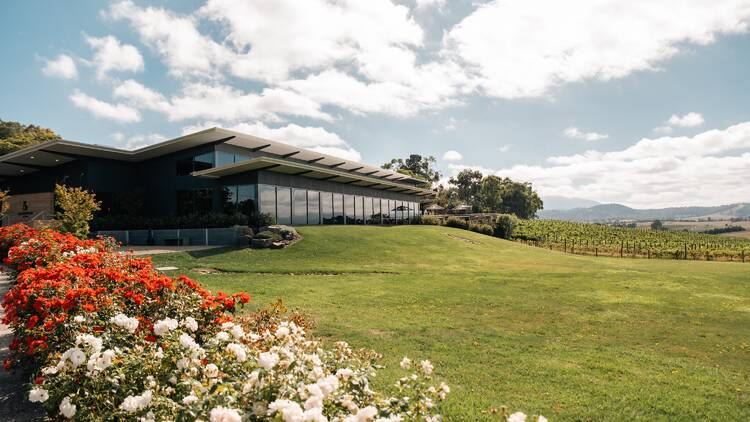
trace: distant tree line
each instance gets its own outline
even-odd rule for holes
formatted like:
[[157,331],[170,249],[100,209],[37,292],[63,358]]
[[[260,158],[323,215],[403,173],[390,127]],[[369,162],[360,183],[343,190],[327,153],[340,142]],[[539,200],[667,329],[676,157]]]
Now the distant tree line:
[[24,125],[18,122],[12,121],[6,121],[0,120],[0,156],[32,145],[52,140],[62,139],[59,135],[53,131],[49,129],[34,125]]

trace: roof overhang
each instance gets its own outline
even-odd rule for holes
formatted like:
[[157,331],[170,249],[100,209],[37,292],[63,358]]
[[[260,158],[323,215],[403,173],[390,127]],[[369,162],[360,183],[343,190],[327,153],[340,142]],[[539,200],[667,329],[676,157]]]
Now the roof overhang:
[[251,171],[258,171],[263,170],[327,181],[401,193],[419,196],[434,196],[434,191],[362,174],[298,162],[279,158],[267,157],[257,157],[242,162],[225,165],[191,173],[195,177],[220,178]]

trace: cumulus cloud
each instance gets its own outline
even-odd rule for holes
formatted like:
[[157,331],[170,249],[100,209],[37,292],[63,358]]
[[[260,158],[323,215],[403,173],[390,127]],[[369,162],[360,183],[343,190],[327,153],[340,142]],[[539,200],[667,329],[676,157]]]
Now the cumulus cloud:
[[144,69],[144,62],[140,53],[136,47],[128,44],[122,44],[118,39],[111,35],[99,38],[84,35],[86,42],[90,45],[94,52],[91,64],[96,68],[97,76],[101,78],[105,77],[109,71],[123,71],[136,72]]
[[462,154],[454,150],[448,150],[450,151],[446,151],[443,155],[443,160],[446,161],[461,161],[463,158]]
[[664,60],[676,55],[685,44],[705,45],[714,41],[717,36],[748,31],[750,11],[745,0],[727,0],[712,2],[701,0],[632,0],[625,2],[618,0],[587,1],[530,0],[522,1],[496,0],[482,5],[450,30],[445,37],[446,54],[462,61],[477,79],[480,87],[487,95],[504,98],[534,97],[544,95],[552,88],[562,84],[593,79],[606,80],[625,77],[636,71],[656,69]]
[[[224,127],[224,128],[271,140],[277,141],[349,160],[361,161],[361,154],[338,135],[321,127],[310,127],[293,124],[277,127],[271,127],[262,122],[243,122]],[[209,121],[201,124],[187,126],[182,129],[183,134],[187,134],[213,127],[222,127],[219,123]]]
[[113,104],[99,100],[77,90],[69,96],[74,105],[91,113],[92,115],[122,123],[131,123],[138,122],[142,119],[137,109],[131,107],[123,104]]
[[610,136],[606,134],[602,134],[595,132],[584,132],[575,127],[570,127],[563,130],[563,135],[569,138],[574,139],[578,139],[587,141],[591,142],[606,139]]
[[[748,169],[750,165],[750,122],[744,122],[727,128],[706,131],[691,137],[662,137],[654,139],[644,138],[624,150],[605,152],[592,150],[583,154],[549,157],[546,165],[518,165],[498,170],[477,168],[487,174],[495,174],[533,183],[542,195],[556,195],[594,198],[603,202],[618,202],[637,207],[679,206],[685,204],[685,198],[689,198],[691,204],[711,205],[732,203],[750,199],[750,184],[746,183]],[[451,165],[456,172],[467,166]]]
[[141,134],[130,136],[129,137],[120,132],[114,132],[108,136],[114,142],[110,142],[111,145],[118,148],[129,150],[134,150],[168,140],[165,136],[157,133],[145,134]]
[[442,9],[446,5],[446,0],[416,0],[416,10],[422,10],[432,8]]
[[60,54],[56,59],[50,60],[45,60],[45,65],[42,70],[43,74],[47,76],[68,79],[75,79],[78,75],[77,67],[73,58],[65,54]]
[[687,128],[699,126],[704,123],[704,119],[702,115],[693,111],[682,116],[672,115],[668,122],[670,125],[675,126]]

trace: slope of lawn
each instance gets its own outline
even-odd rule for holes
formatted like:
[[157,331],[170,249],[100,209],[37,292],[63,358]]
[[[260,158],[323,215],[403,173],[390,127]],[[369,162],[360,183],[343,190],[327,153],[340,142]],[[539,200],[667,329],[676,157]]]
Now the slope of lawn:
[[[385,369],[377,383],[392,383],[400,357],[429,358],[434,362],[438,376],[454,388],[443,409],[448,420],[493,420],[491,410],[502,405],[529,413],[540,413],[553,420],[750,420],[750,264],[584,257],[549,251],[460,230],[431,226],[367,227],[302,227],[303,241],[285,250],[217,250],[156,256],[159,265],[173,265],[213,290],[251,292],[256,307],[282,297],[287,305],[305,310],[317,322],[317,334],[327,338],[346,340],[356,347],[372,348],[384,354]],[[201,276],[190,268],[214,268],[224,272]]]

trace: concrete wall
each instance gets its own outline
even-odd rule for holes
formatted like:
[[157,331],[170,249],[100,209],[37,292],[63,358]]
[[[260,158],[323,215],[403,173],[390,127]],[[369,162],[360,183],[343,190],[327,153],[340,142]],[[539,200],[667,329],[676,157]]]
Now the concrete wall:
[[43,192],[27,194],[11,195],[8,201],[9,205],[9,209],[6,215],[6,220],[7,224],[23,223],[27,223],[41,212],[45,213],[40,219],[47,219],[51,217],[54,212],[54,196],[53,192]]

